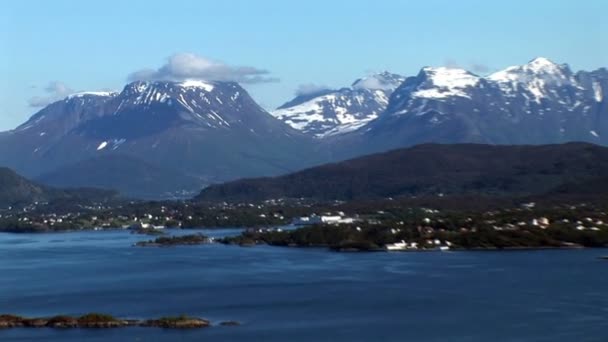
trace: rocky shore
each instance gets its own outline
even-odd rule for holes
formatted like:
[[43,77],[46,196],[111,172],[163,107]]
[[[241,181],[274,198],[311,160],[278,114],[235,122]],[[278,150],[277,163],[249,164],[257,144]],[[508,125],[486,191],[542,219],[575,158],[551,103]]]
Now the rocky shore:
[[[0,329],[7,328],[55,328],[64,329],[87,328],[110,328],[133,327],[153,327],[171,329],[182,329],[203,328],[211,326],[211,321],[196,317],[191,317],[183,315],[172,317],[163,317],[156,319],[136,320],[138,319],[123,319],[104,314],[91,313],[78,317],[61,315],[49,317],[31,318],[8,314],[4,314],[0,315]],[[220,326],[236,326],[241,324],[237,321],[219,322]]]

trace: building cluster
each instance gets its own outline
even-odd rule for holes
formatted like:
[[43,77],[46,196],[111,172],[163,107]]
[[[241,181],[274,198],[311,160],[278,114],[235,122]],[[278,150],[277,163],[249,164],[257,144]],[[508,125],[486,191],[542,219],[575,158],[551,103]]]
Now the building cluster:
[[351,217],[347,217],[343,212],[338,212],[337,214],[333,214],[329,213],[325,215],[321,215],[313,214],[309,216],[298,217],[292,220],[292,224],[298,226],[324,224],[338,225],[339,224],[350,224],[354,223],[359,219]]

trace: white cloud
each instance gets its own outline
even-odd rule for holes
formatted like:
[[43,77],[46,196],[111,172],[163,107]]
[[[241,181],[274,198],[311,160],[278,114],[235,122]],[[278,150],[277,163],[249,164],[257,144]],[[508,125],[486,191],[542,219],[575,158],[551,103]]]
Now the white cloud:
[[137,81],[135,80],[149,81],[162,80],[166,81],[203,80],[232,81],[242,83],[257,83],[276,82],[279,80],[269,76],[269,71],[248,66],[232,66],[192,53],[176,53],[168,58],[165,64],[157,69],[143,69],[135,72],[129,75],[129,81]]
[[481,74],[485,74],[491,71],[492,69],[488,66],[486,64],[480,63],[472,63],[470,67],[471,71],[472,71],[475,73]]
[[315,94],[324,91],[329,90],[330,88],[326,86],[309,83],[310,84],[303,84],[299,85],[295,92],[296,97],[297,96],[303,96]]
[[396,88],[396,84],[385,81],[387,80],[380,79],[376,77],[367,77],[357,81],[353,86],[353,88],[358,89],[384,90],[392,90]]
[[60,100],[73,93],[73,89],[72,89],[62,82],[58,81],[51,81],[44,89],[46,95],[42,96],[34,96],[28,100],[28,105],[31,107],[43,107],[53,102]]

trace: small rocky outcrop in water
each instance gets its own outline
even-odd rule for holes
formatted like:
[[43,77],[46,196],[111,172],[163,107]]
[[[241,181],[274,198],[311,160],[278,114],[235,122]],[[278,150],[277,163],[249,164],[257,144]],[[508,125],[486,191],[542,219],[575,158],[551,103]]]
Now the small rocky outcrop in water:
[[[182,315],[173,317],[162,317],[158,319],[137,320],[119,319],[109,315],[96,313],[92,313],[77,317],[61,315],[46,318],[28,318],[20,316],[7,314],[0,315],[0,329],[5,328],[56,328],[63,329],[86,328],[116,328],[132,326],[145,327],[153,327],[173,329],[180,329],[203,328],[211,326],[210,321],[201,318]],[[221,322],[220,325],[240,325],[236,321]]]
[[210,322],[204,319],[186,316],[182,315],[177,317],[163,317],[159,319],[149,320],[142,322],[141,326],[151,327],[170,328],[199,328],[206,327],[210,326]]
[[128,320],[123,320],[117,319],[109,315],[101,314],[92,313],[82,316],[78,319],[78,323],[79,327],[88,328],[106,328],[121,327],[131,325]]
[[210,239],[206,236],[201,234],[193,234],[191,235],[178,236],[164,237],[159,237],[153,240],[143,241],[138,242],[134,245],[142,247],[164,247],[182,245],[197,245],[201,244],[210,243]]

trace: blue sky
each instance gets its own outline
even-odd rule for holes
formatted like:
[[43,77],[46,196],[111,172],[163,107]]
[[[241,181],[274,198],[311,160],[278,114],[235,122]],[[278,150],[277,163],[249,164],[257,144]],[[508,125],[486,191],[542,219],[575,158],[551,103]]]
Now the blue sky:
[[245,67],[269,71],[263,76],[281,81],[245,84],[256,100],[266,108],[272,108],[290,99],[300,84],[317,84],[335,87],[346,86],[359,77],[372,72],[386,70],[413,76],[422,66],[455,65],[480,71],[501,69],[509,65],[522,64],[537,56],[547,57],[557,62],[568,62],[574,70],[608,67],[608,1],[602,0],[527,0],[460,0],[425,0],[323,1],[311,0],[294,2],[281,0],[165,1],[142,0],[116,1],[7,0],[0,2],[0,130],[13,128],[39,109],[27,104],[34,97],[44,97],[50,82],[63,86],[62,91],[81,90],[121,89],[131,74],[145,68],[159,69],[172,55],[187,53],[215,61],[228,68]]

